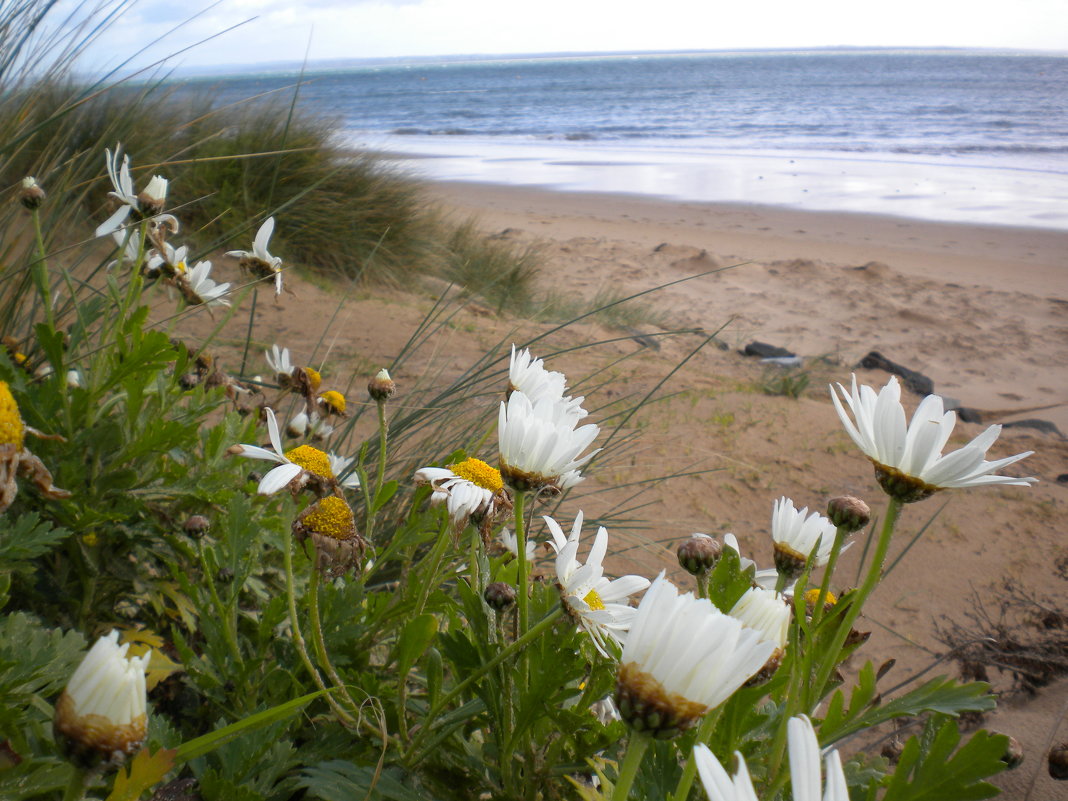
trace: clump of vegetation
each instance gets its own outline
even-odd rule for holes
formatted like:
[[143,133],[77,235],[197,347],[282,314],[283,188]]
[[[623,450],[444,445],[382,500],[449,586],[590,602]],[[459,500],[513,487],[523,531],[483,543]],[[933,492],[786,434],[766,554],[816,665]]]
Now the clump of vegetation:
[[772,366],[765,369],[760,380],[760,387],[762,392],[767,395],[788,397],[796,400],[802,396],[810,384],[811,378],[809,371],[801,368],[787,368]]

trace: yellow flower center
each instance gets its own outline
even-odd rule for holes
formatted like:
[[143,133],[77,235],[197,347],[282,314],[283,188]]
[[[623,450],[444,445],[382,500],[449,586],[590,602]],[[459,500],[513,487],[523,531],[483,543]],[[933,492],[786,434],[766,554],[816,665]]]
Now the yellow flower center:
[[322,393],[319,397],[328,407],[339,413],[345,412],[346,408],[346,400],[343,394],[333,390]]
[[177,273],[182,274],[186,273],[187,269],[185,261],[179,261],[174,268]]
[[[820,592],[819,588],[810,588],[805,593],[805,601],[809,604],[815,604],[818,600]],[[825,597],[825,603],[828,604],[833,605],[837,603],[837,598],[832,592],[828,591]]]
[[476,458],[469,458],[448,467],[454,474],[494,493],[501,491],[503,487],[503,480],[499,471],[485,462]]
[[0,380],[0,444],[8,444],[15,445],[18,450],[22,450],[24,438],[25,428],[19,412],[17,404],[6,382]]
[[309,367],[303,367],[302,369],[307,378],[312,391],[317,391],[321,383],[321,374],[316,370]]
[[20,351],[15,351],[13,355],[13,360],[17,365],[21,366],[25,364],[28,360],[28,356]]
[[301,467],[307,471],[319,477],[331,479],[335,477],[330,465],[329,458],[326,453],[314,447],[307,445],[302,445],[287,451],[284,455],[291,462]]
[[351,539],[355,530],[353,512],[345,501],[335,496],[327,496],[314,505],[304,517],[302,521],[305,527],[318,534],[340,540]]
[[591,590],[584,596],[583,600],[591,609],[596,611],[603,610],[606,608],[604,603],[599,594],[595,590]]

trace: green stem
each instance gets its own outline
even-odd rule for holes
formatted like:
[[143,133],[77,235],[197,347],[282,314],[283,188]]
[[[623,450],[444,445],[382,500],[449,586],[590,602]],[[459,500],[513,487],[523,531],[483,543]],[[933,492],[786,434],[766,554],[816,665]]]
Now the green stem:
[[430,573],[426,574],[421,587],[419,600],[414,612],[413,617],[422,613],[432,588],[437,586],[436,577],[441,565],[446,548],[451,543],[451,538],[448,532],[449,523],[448,518],[439,531],[437,539],[431,553],[427,559],[431,567]]
[[826,652],[815,682],[810,686],[813,692],[810,696],[813,708],[823,696],[825,686],[837,665],[841,650],[864,604],[880,581],[883,567],[896,522],[903,504],[895,498],[890,498],[875,552],[864,582],[851,601],[842,621],[839,625],[830,649]]
[[529,566],[525,557],[526,549],[526,537],[524,511],[525,492],[517,491],[514,498],[514,512],[518,560],[517,571],[517,603],[519,630],[520,637],[526,632],[529,621]]
[[227,645],[233,658],[238,665],[243,664],[243,659],[236,638],[236,634],[231,627],[232,618],[223,604],[215,586],[214,577],[211,573],[204,549],[202,539],[197,539],[197,550],[206,583],[208,587],[212,604],[219,619]]
[[[684,801],[688,798],[691,787],[696,774],[696,762],[691,752],[674,793],[671,797],[674,801]],[[707,743],[720,719],[722,711],[722,705],[705,715],[698,727],[694,743]]]
[[374,493],[368,509],[368,517],[365,525],[368,540],[372,540],[375,519],[378,511],[373,505],[377,504],[384,482],[387,456],[388,434],[388,427],[385,412],[386,400],[378,400],[377,408],[379,443]]
[[824,607],[830,591],[830,582],[846,537],[849,532],[848,527],[837,527],[834,543],[826,565],[812,617],[812,627],[813,633],[824,614]]
[[696,581],[698,593],[698,597],[706,599],[709,597],[708,588],[709,587],[710,571],[704,571],[696,575]]
[[623,761],[620,768],[620,772],[612,796],[613,801],[623,801],[627,798],[644,754],[650,743],[652,738],[645,734],[637,732],[633,732]]
[[83,770],[76,766],[72,766],[72,772],[71,777],[65,789],[62,801],[81,801],[84,797],[92,772]]
[[[502,650],[494,657],[471,674],[435,704],[426,715],[423,728],[415,738],[409,753],[414,752],[416,748],[430,731],[436,718],[446,706],[454,701],[469,687],[503,662],[523,650],[528,645],[544,633],[563,614],[563,607],[558,605],[528,631]],[[409,762],[409,768],[418,763],[426,755],[417,755],[417,758]]]
[[[55,323],[50,284],[48,273],[47,259],[40,219],[39,210],[33,209],[32,215],[37,253],[37,257],[33,264],[32,273],[38,286],[38,290],[44,306],[46,320],[49,328],[55,330]],[[61,365],[55,365],[54,368],[57,372],[61,369]]]
[[[503,699],[503,731],[498,738],[499,746],[510,743],[513,736],[514,722],[514,689],[512,679],[512,671],[507,667],[501,667],[499,673]],[[503,784],[506,790],[511,790],[512,774],[512,763],[511,754],[501,747],[499,759],[499,765]],[[494,612],[498,642],[503,643],[507,641],[505,632],[504,617],[507,613],[503,611]]]
[[299,627],[292,556],[292,533],[290,527],[285,527],[283,553],[289,616],[290,620],[291,636],[302,662],[318,688],[323,691],[327,701],[343,725],[350,726],[356,722],[336,701],[312,662]]
[[313,648],[319,664],[348,703],[350,711],[354,715],[358,713],[358,706],[349,693],[345,684],[330,661],[326,647],[321,621],[319,599],[319,588],[321,581],[321,576],[318,566],[318,552],[313,541],[313,572],[307,596]]

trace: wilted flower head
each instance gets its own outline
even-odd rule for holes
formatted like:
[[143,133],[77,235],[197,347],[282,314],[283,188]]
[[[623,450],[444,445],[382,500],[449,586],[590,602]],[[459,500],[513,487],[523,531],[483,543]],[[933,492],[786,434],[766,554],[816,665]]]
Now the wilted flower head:
[[22,179],[19,197],[20,201],[24,207],[30,210],[34,210],[40,207],[46,197],[46,193],[34,177],[29,176]]
[[71,493],[54,486],[52,475],[42,462],[25,445],[26,432],[41,437],[41,433],[24,424],[16,402],[7,383],[0,380],[0,512],[5,511],[15,500],[18,490],[16,479],[18,475],[28,476],[43,495],[51,499],[65,499],[71,497]]
[[643,597],[628,633],[617,678],[616,702],[622,716],[632,727],[658,738],[672,738],[688,728],[700,717],[726,700],[767,662],[775,647],[755,630],[744,627],[741,622],[719,611],[706,599],[696,598],[691,592],[683,595],[661,573]]
[[387,369],[383,368],[368,382],[368,393],[372,399],[381,404],[395,395],[397,390],[397,386],[395,382],[391,377]]
[[95,230],[96,237],[109,234],[122,226],[131,213],[137,219],[152,219],[155,226],[165,226],[176,233],[178,229],[178,220],[172,215],[160,214],[165,204],[168,185],[167,180],[158,175],[151,178],[145,189],[140,195],[136,193],[131,175],[129,155],[122,153],[120,143],[113,154],[110,149],[106,149],[106,167],[113,189],[108,195],[121,204],[119,209]]
[[211,261],[201,261],[187,272],[183,270],[176,276],[176,283],[184,299],[191,305],[203,305],[207,307],[222,306],[231,306],[230,301],[224,296],[229,292],[230,283],[218,284],[209,277],[212,266]]
[[227,252],[227,256],[239,259],[241,268],[261,280],[274,283],[276,296],[280,295],[282,290],[282,258],[271,255],[267,248],[275,226],[275,221],[273,216],[266,219],[258,230],[251,251],[236,250]]
[[312,539],[316,549],[318,569],[327,577],[337,577],[358,566],[366,547],[366,543],[356,530],[354,512],[345,500],[335,495],[326,495],[306,508],[293,523],[293,532],[298,541],[303,543],[308,538]]
[[945,411],[942,397],[930,394],[921,401],[906,427],[904,408],[900,401],[900,386],[895,376],[877,393],[869,386],[858,386],[854,374],[850,392],[839,383],[837,391],[832,387],[832,399],[846,431],[866,456],[874,463],[877,481],[888,495],[907,503],[921,500],[942,489],[984,486],[996,484],[1026,486],[1036,482],[1034,477],[1019,478],[993,474],[998,470],[1031,455],[1030,451],[994,461],[985,461],[986,452],[996,440],[1001,430],[1001,425],[992,425],[964,447],[946,455],[941,454],[955,426],[956,416],[953,411]]
[[628,605],[629,596],[643,591],[651,585],[648,579],[635,575],[628,575],[611,581],[604,577],[603,560],[607,553],[608,533],[604,526],[598,528],[593,545],[583,565],[578,560],[583,513],[579,511],[567,538],[558,523],[548,515],[543,518],[552,536],[550,544],[557,553],[556,564],[557,583],[565,608],[582,628],[589,633],[599,651],[605,656],[609,655],[607,644],[609,638],[622,645],[637,610]]
[[428,485],[432,488],[431,505],[445,504],[450,518],[455,525],[463,527],[473,516],[480,522],[487,517],[492,518],[497,510],[498,505],[510,503],[499,471],[483,461],[475,458],[468,458],[447,468],[423,467],[414,474],[414,481],[420,485]]
[[53,726],[56,737],[77,756],[94,753],[105,759],[118,762],[139,750],[147,734],[146,695],[145,673],[151,656],[150,652],[141,657],[125,659],[129,644],[118,645],[119,631],[113,630],[95,643],[73,674],[56,704]]

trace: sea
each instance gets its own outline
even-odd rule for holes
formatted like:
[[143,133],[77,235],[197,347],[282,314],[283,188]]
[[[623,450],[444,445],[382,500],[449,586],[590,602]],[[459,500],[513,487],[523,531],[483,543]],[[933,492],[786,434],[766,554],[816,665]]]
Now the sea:
[[[628,193],[690,202],[770,205],[804,210],[886,214],[952,222],[1068,229],[1068,54],[945,50],[820,50],[566,55],[425,59],[310,65],[300,77],[299,105],[338,119],[343,145],[382,153],[400,169],[428,180],[521,185],[559,191]],[[212,91],[221,103],[270,91],[290,99],[299,74],[293,69],[199,78],[187,85]]]

